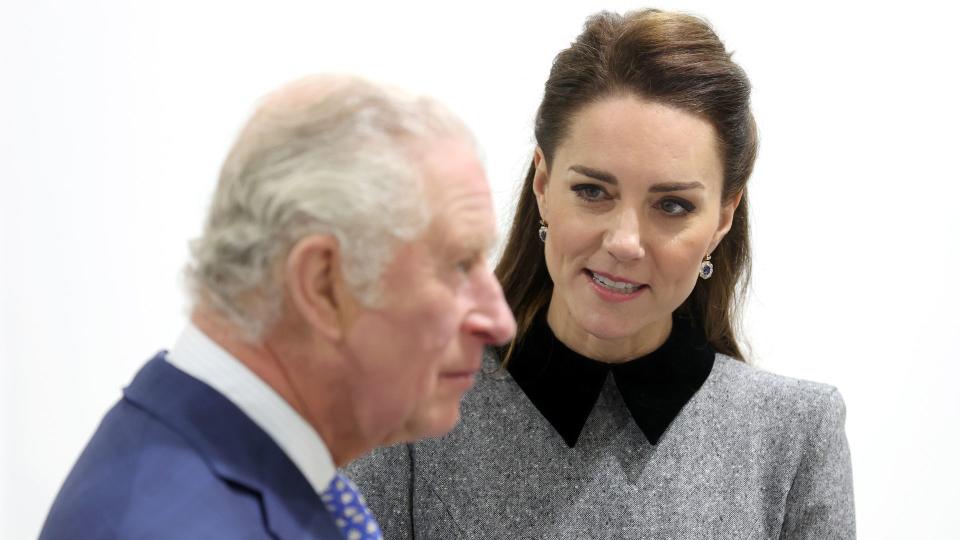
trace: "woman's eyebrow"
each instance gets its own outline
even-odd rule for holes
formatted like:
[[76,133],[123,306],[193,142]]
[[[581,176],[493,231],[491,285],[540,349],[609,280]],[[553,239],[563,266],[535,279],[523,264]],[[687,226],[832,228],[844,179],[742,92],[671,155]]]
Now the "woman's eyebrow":
[[[598,181],[614,185],[619,184],[616,176],[611,173],[604,171],[580,165],[572,165],[568,169],[582,175],[589,177]],[[660,193],[678,191],[682,191],[692,189],[705,189],[705,185],[700,182],[695,181],[691,182],[671,182],[654,184],[648,191],[655,193]]]
[[610,173],[603,171],[580,165],[573,165],[568,168],[577,173],[594,179],[601,182],[616,185],[618,182],[616,176]]
[[678,191],[693,189],[705,189],[705,186],[701,182],[695,181],[684,183],[679,182],[667,183],[658,183],[650,187],[649,192],[659,193]]

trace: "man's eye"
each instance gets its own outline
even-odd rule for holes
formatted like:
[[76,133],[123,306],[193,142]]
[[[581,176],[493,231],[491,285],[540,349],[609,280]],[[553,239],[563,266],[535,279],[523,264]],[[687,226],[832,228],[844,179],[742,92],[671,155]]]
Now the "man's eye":
[[685,215],[693,211],[695,208],[693,204],[687,201],[678,199],[665,199],[658,204],[659,208],[665,213],[671,216],[680,216]]
[[457,262],[456,266],[456,270],[464,274],[468,274],[472,270],[476,263],[476,258],[471,258],[469,259],[465,259]]
[[578,184],[571,188],[576,194],[578,197],[587,201],[597,201],[605,199],[608,195],[606,191],[602,187],[592,184]]

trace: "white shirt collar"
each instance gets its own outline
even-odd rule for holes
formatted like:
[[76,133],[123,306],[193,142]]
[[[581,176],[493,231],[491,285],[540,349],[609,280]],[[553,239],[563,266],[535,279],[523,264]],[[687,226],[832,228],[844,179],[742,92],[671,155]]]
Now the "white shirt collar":
[[335,476],[335,467],[326,445],[318,434],[286,401],[261,379],[192,324],[188,323],[172,350],[165,356],[168,362],[179,369],[210,386],[232,402],[272,438],[307,479],[317,493],[322,493]]

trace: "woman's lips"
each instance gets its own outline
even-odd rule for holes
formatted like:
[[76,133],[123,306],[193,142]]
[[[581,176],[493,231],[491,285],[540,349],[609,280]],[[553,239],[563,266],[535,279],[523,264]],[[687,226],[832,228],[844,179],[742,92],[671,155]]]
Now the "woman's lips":
[[607,273],[586,268],[585,271],[591,273],[604,278],[608,280],[617,282],[624,283],[635,286],[641,286],[645,284],[639,282],[633,281],[627,278]]
[[649,285],[641,283],[607,273],[594,271],[589,269],[584,269],[584,275],[589,281],[590,286],[599,297],[605,301],[610,302],[622,302],[634,299],[642,295],[650,289]]

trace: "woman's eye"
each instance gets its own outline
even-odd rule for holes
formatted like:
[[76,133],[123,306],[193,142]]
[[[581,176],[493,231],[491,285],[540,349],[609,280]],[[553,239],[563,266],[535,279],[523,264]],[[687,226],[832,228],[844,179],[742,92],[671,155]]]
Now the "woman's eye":
[[689,202],[676,199],[667,199],[660,202],[659,206],[662,211],[671,216],[680,216],[685,215],[694,210],[694,206]]
[[587,201],[600,201],[608,196],[606,190],[599,186],[591,184],[580,184],[572,187],[571,189],[575,192],[578,197]]

